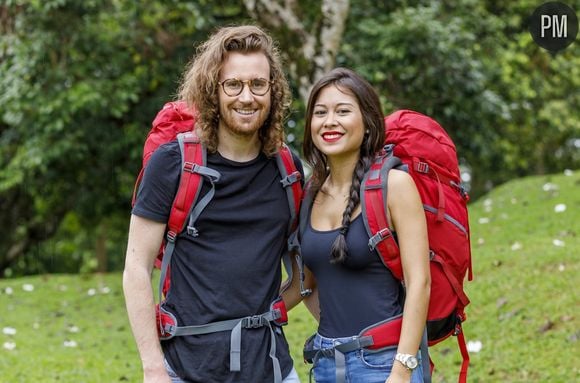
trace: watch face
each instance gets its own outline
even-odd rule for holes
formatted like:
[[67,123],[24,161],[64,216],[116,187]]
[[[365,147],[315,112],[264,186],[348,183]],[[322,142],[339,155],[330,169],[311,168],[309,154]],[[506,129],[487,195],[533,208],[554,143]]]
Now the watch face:
[[417,367],[418,363],[417,358],[413,356],[407,359],[405,364],[406,364],[409,369],[413,369]]

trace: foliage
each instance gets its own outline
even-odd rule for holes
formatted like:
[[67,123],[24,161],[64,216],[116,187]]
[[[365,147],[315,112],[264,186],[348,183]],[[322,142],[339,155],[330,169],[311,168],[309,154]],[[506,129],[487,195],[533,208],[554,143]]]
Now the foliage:
[[[481,342],[481,351],[471,353],[470,382],[553,382],[576,381],[580,378],[580,361],[578,353],[565,351],[577,349],[579,340],[577,307],[580,278],[580,261],[574,251],[580,247],[580,225],[575,214],[580,206],[580,173],[566,175],[537,176],[510,182],[484,196],[470,208],[474,273],[474,280],[466,285],[471,304],[467,309],[467,322],[463,325],[467,341]],[[0,280],[0,299],[5,305],[0,318],[0,341],[3,345],[0,361],[1,381],[12,382],[87,382],[140,381],[139,359],[124,310],[120,274],[67,276],[53,275]],[[309,365],[302,363],[301,348],[306,337],[315,331],[315,323],[302,304],[290,312],[289,324],[285,329],[295,364],[303,382],[307,382]],[[436,366],[434,382],[455,382],[459,371],[460,356],[454,339],[449,339],[430,350]]]
[[[140,164],[140,149],[153,116],[163,102],[171,98],[181,71],[191,51],[191,43],[204,38],[220,17],[220,23],[240,14],[240,9],[223,2],[217,5],[207,2],[185,3],[175,1],[146,4],[108,0],[80,1],[56,1],[12,2],[1,6],[3,35],[0,43],[0,101],[2,108],[0,115],[0,186],[1,226],[6,229],[0,241],[0,271],[12,263],[12,273],[51,270],[34,268],[34,248],[56,234],[68,230],[60,227],[65,216],[73,216],[80,221],[73,243],[85,238],[90,241],[105,220],[116,220],[129,215],[132,186]],[[109,241],[116,253],[122,254],[122,241],[115,237],[115,242]],[[12,260],[25,253],[29,256],[14,264]],[[88,242],[79,250],[86,251],[95,245]],[[52,253],[43,249],[42,254]]]
[[[60,271],[94,270],[96,242],[104,232],[112,270],[121,265],[133,183],[139,168],[142,143],[154,116],[163,103],[174,96],[182,69],[197,45],[218,25],[253,22],[241,1],[221,0],[127,2],[115,0],[4,0],[0,5],[0,224],[4,229],[0,241],[0,276]],[[412,108],[435,117],[447,129],[457,145],[462,164],[472,171],[472,198],[476,199],[486,190],[512,178],[580,168],[580,92],[580,48],[577,43],[553,55],[534,44],[527,30],[527,19],[538,3],[530,0],[506,2],[465,0],[441,1],[422,0],[379,2],[363,0],[350,2],[350,12],[336,65],[353,67],[371,81],[381,95],[386,113],[396,108]],[[302,36],[283,23],[266,23],[284,53],[295,101],[287,123],[288,140],[299,151],[303,135],[304,101],[300,96],[305,78],[312,80],[312,65],[301,52],[306,34],[316,34],[322,27],[321,1],[284,2],[284,7],[301,15]]]
[[369,2],[360,2],[358,7],[353,6],[343,49],[338,64],[356,68],[375,84],[383,97],[386,111],[403,108],[415,109],[434,117],[446,128],[456,143],[462,162],[470,167],[473,173],[473,196],[477,197],[490,186],[527,174],[560,171],[567,167],[579,168],[579,150],[572,140],[580,135],[578,103],[579,65],[578,44],[553,56],[535,45],[527,30],[527,19],[537,5],[526,1],[510,2],[503,6],[491,1],[479,2],[465,0],[449,2],[421,2],[379,11]]

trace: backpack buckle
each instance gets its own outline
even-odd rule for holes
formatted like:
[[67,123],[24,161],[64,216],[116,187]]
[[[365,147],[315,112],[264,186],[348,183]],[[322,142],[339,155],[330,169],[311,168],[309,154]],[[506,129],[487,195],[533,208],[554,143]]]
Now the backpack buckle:
[[300,180],[301,179],[301,175],[300,172],[296,171],[292,173],[281,179],[281,181],[280,181],[283,187],[291,186],[294,183]]
[[192,162],[184,162],[183,166],[183,170],[192,173],[197,173],[198,171],[199,165]]
[[197,237],[199,236],[199,232],[195,227],[191,226],[187,226],[187,234],[193,237]]
[[415,169],[417,172],[424,173],[429,173],[429,167],[428,163],[424,162],[415,162]]
[[383,228],[370,238],[368,244],[370,251],[374,251],[377,245],[386,238],[390,237],[392,235],[390,230],[387,228]]
[[252,328],[253,329],[261,327],[265,324],[263,322],[264,318],[262,316],[258,315],[254,315],[254,316],[247,317],[242,319],[242,327],[248,329]]
[[166,235],[166,239],[167,241],[172,243],[175,242],[176,236],[177,238],[177,233],[173,231],[168,231]]

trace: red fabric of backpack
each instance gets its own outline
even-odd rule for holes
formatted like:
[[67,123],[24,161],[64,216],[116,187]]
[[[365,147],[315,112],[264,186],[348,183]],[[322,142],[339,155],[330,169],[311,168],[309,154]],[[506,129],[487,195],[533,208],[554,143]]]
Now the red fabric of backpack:
[[468,196],[460,184],[460,175],[455,145],[442,127],[430,117],[410,110],[399,110],[385,118],[387,146],[384,153],[376,159],[361,185],[361,202],[366,229],[370,237],[369,246],[377,250],[383,262],[397,279],[403,279],[403,275],[398,245],[389,228],[386,212],[387,184],[388,172],[394,168],[404,169],[412,176],[422,200],[426,217],[430,252],[431,292],[427,323],[428,345],[434,345],[456,334],[463,359],[459,381],[466,382],[469,358],[461,326],[466,318],[464,308],[470,303],[462,287],[466,275],[472,280],[470,240],[467,205]]
[[[219,173],[206,167],[206,151],[195,132],[195,113],[182,101],[166,103],[154,120],[145,142],[143,152],[143,164],[135,184],[132,203],[134,205],[139,186],[141,182],[145,168],[152,154],[160,145],[178,139],[182,160],[182,169],[178,189],[172,205],[167,225],[166,235],[158,254],[155,264],[161,271],[159,290],[159,303],[170,289],[170,261],[177,236],[182,232],[186,230],[189,235],[195,236],[200,235],[195,228],[195,221],[203,209],[210,201],[213,194],[213,186],[219,179]],[[284,145],[276,155],[276,162],[281,175],[281,182],[286,191],[291,214],[288,232],[295,230],[302,196],[301,174],[297,169],[290,149]],[[160,338],[164,338],[164,324],[175,325],[175,319],[160,310],[158,303],[157,312]],[[211,191],[199,201],[198,199],[204,179],[210,182],[212,187]],[[291,276],[291,266],[288,260],[284,261],[289,276]]]

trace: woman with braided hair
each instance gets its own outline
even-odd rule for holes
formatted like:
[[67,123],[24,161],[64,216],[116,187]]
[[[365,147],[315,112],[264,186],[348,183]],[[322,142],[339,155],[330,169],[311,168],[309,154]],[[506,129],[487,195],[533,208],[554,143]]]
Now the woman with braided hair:
[[[421,201],[414,183],[408,174],[399,170],[391,170],[388,178],[387,217],[400,248],[405,283],[404,287],[381,262],[377,253],[368,247],[369,238],[365,230],[362,217],[359,189],[365,174],[384,145],[385,136],[383,116],[378,96],[370,84],[354,71],[336,67],[315,84],[308,100],[303,149],[305,157],[313,172],[308,188],[311,204],[302,208],[309,209],[306,223],[301,223],[301,252],[313,298],[319,302],[314,309],[310,298],[309,307],[319,322],[318,332],[307,344],[313,351],[314,375],[316,382],[423,382],[423,377],[419,349],[424,333],[430,291],[429,254],[426,224]],[[371,350],[357,340],[362,331],[371,325],[403,315],[399,342],[391,347]],[[349,344],[347,348],[339,348],[340,344]]]

